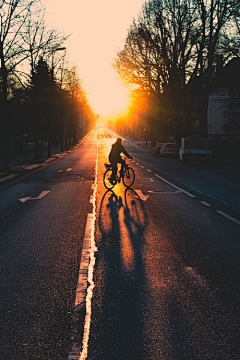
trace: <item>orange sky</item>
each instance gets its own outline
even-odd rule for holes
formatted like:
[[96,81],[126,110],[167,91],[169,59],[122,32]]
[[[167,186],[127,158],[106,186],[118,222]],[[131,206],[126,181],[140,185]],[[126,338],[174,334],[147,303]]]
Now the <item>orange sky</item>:
[[83,81],[83,86],[88,96],[90,104],[95,112],[102,116],[113,115],[117,114],[128,102],[128,90],[123,86],[116,73],[112,68],[111,63],[116,56],[116,52],[123,47],[127,31],[133,20],[141,10],[145,0],[89,0],[46,0],[47,6],[48,22],[52,25],[56,25],[59,30],[65,33],[72,34],[66,44],[67,52],[70,62],[77,66],[79,70],[79,76]]

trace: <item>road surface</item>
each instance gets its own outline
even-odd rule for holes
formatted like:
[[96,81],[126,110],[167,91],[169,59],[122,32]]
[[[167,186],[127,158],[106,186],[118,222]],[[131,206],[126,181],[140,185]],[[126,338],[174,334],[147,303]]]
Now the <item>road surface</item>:
[[216,164],[198,163],[183,166],[176,158],[165,159],[153,157],[151,152],[140,142],[124,138],[123,144],[134,159],[130,163],[136,174],[135,184],[130,189],[118,184],[111,192],[104,188],[102,179],[109,150],[117,135],[104,128],[94,128],[72,153],[2,190],[0,194],[0,260],[1,270],[0,289],[1,293],[0,312],[0,359],[43,359],[140,360],[221,359],[239,360],[240,343],[239,335],[240,225],[240,201],[239,168]]

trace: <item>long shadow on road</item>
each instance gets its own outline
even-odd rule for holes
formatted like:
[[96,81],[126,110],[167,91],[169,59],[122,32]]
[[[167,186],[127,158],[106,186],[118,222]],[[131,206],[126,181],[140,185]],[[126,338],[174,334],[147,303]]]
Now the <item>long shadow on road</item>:
[[144,359],[144,335],[142,332],[142,324],[143,320],[142,311],[142,294],[145,282],[144,263],[143,265],[142,251],[145,239],[144,234],[147,227],[147,219],[144,207],[140,199],[133,189],[127,188],[124,193],[117,194],[112,191],[107,191],[104,195],[101,202],[99,213],[99,242],[97,243],[98,251],[96,255],[95,283],[96,287],[94,291],[93,306],[93,311],[89,351],[89,355],[88,359],[120,360],[129,359]]

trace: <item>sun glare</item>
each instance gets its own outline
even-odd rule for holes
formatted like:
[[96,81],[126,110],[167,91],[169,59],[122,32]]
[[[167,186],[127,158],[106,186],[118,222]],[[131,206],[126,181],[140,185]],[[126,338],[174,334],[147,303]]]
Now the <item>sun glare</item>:
[[107,78],[103,78],[97,85],[93,78],[92,85],[89,80],[89,78],[85,88],[89,87],[90,90],[86,89],[89,102],[95,112],[101,116],[106,117],[111,117],[123,115],[127,111],[130,101],[129,92],[120,81],[121,80],[117,81],[117,79],[113,79]]
[[67,50],[67,55],[70,61],[74,63],[78,68],[80,77],[93,111],[101,116],[110,117],[121,115],[127,110],[129,102],[129,92],[121,82],[111,64],[116,57],[117,52],[124,46],[127,30],[132,22],[134,17],[137,16],[146,0],[123,0],[117,4],[112,0],[106,0],[102,1],[94,0],[90,2],[86,1],[68,0],[68,6],[66,6],[66,2],[62,0],[45,0],[47,4],[48,21],[65,34],[72,34],[64,44]]

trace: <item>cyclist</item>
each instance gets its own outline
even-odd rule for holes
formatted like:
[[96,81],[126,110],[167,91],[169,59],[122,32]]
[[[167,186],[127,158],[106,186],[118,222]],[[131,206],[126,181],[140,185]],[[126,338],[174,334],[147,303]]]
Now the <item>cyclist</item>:
[[120,163],[121,165],[120,175],[122,176],[123,175],[123,171],[125,167],[125,160],[120,156],[122,152],[126,157],[130,158],[128,159],[132,159],[132,158],[126,150],[122,144],[122,140],[121,138],[117,138],[116,142],[113,144],[111,150],[109,154],[109,161],[112,165],[112,174],[110,182],[114,183],[116,180],[117,168],[117,164]]

